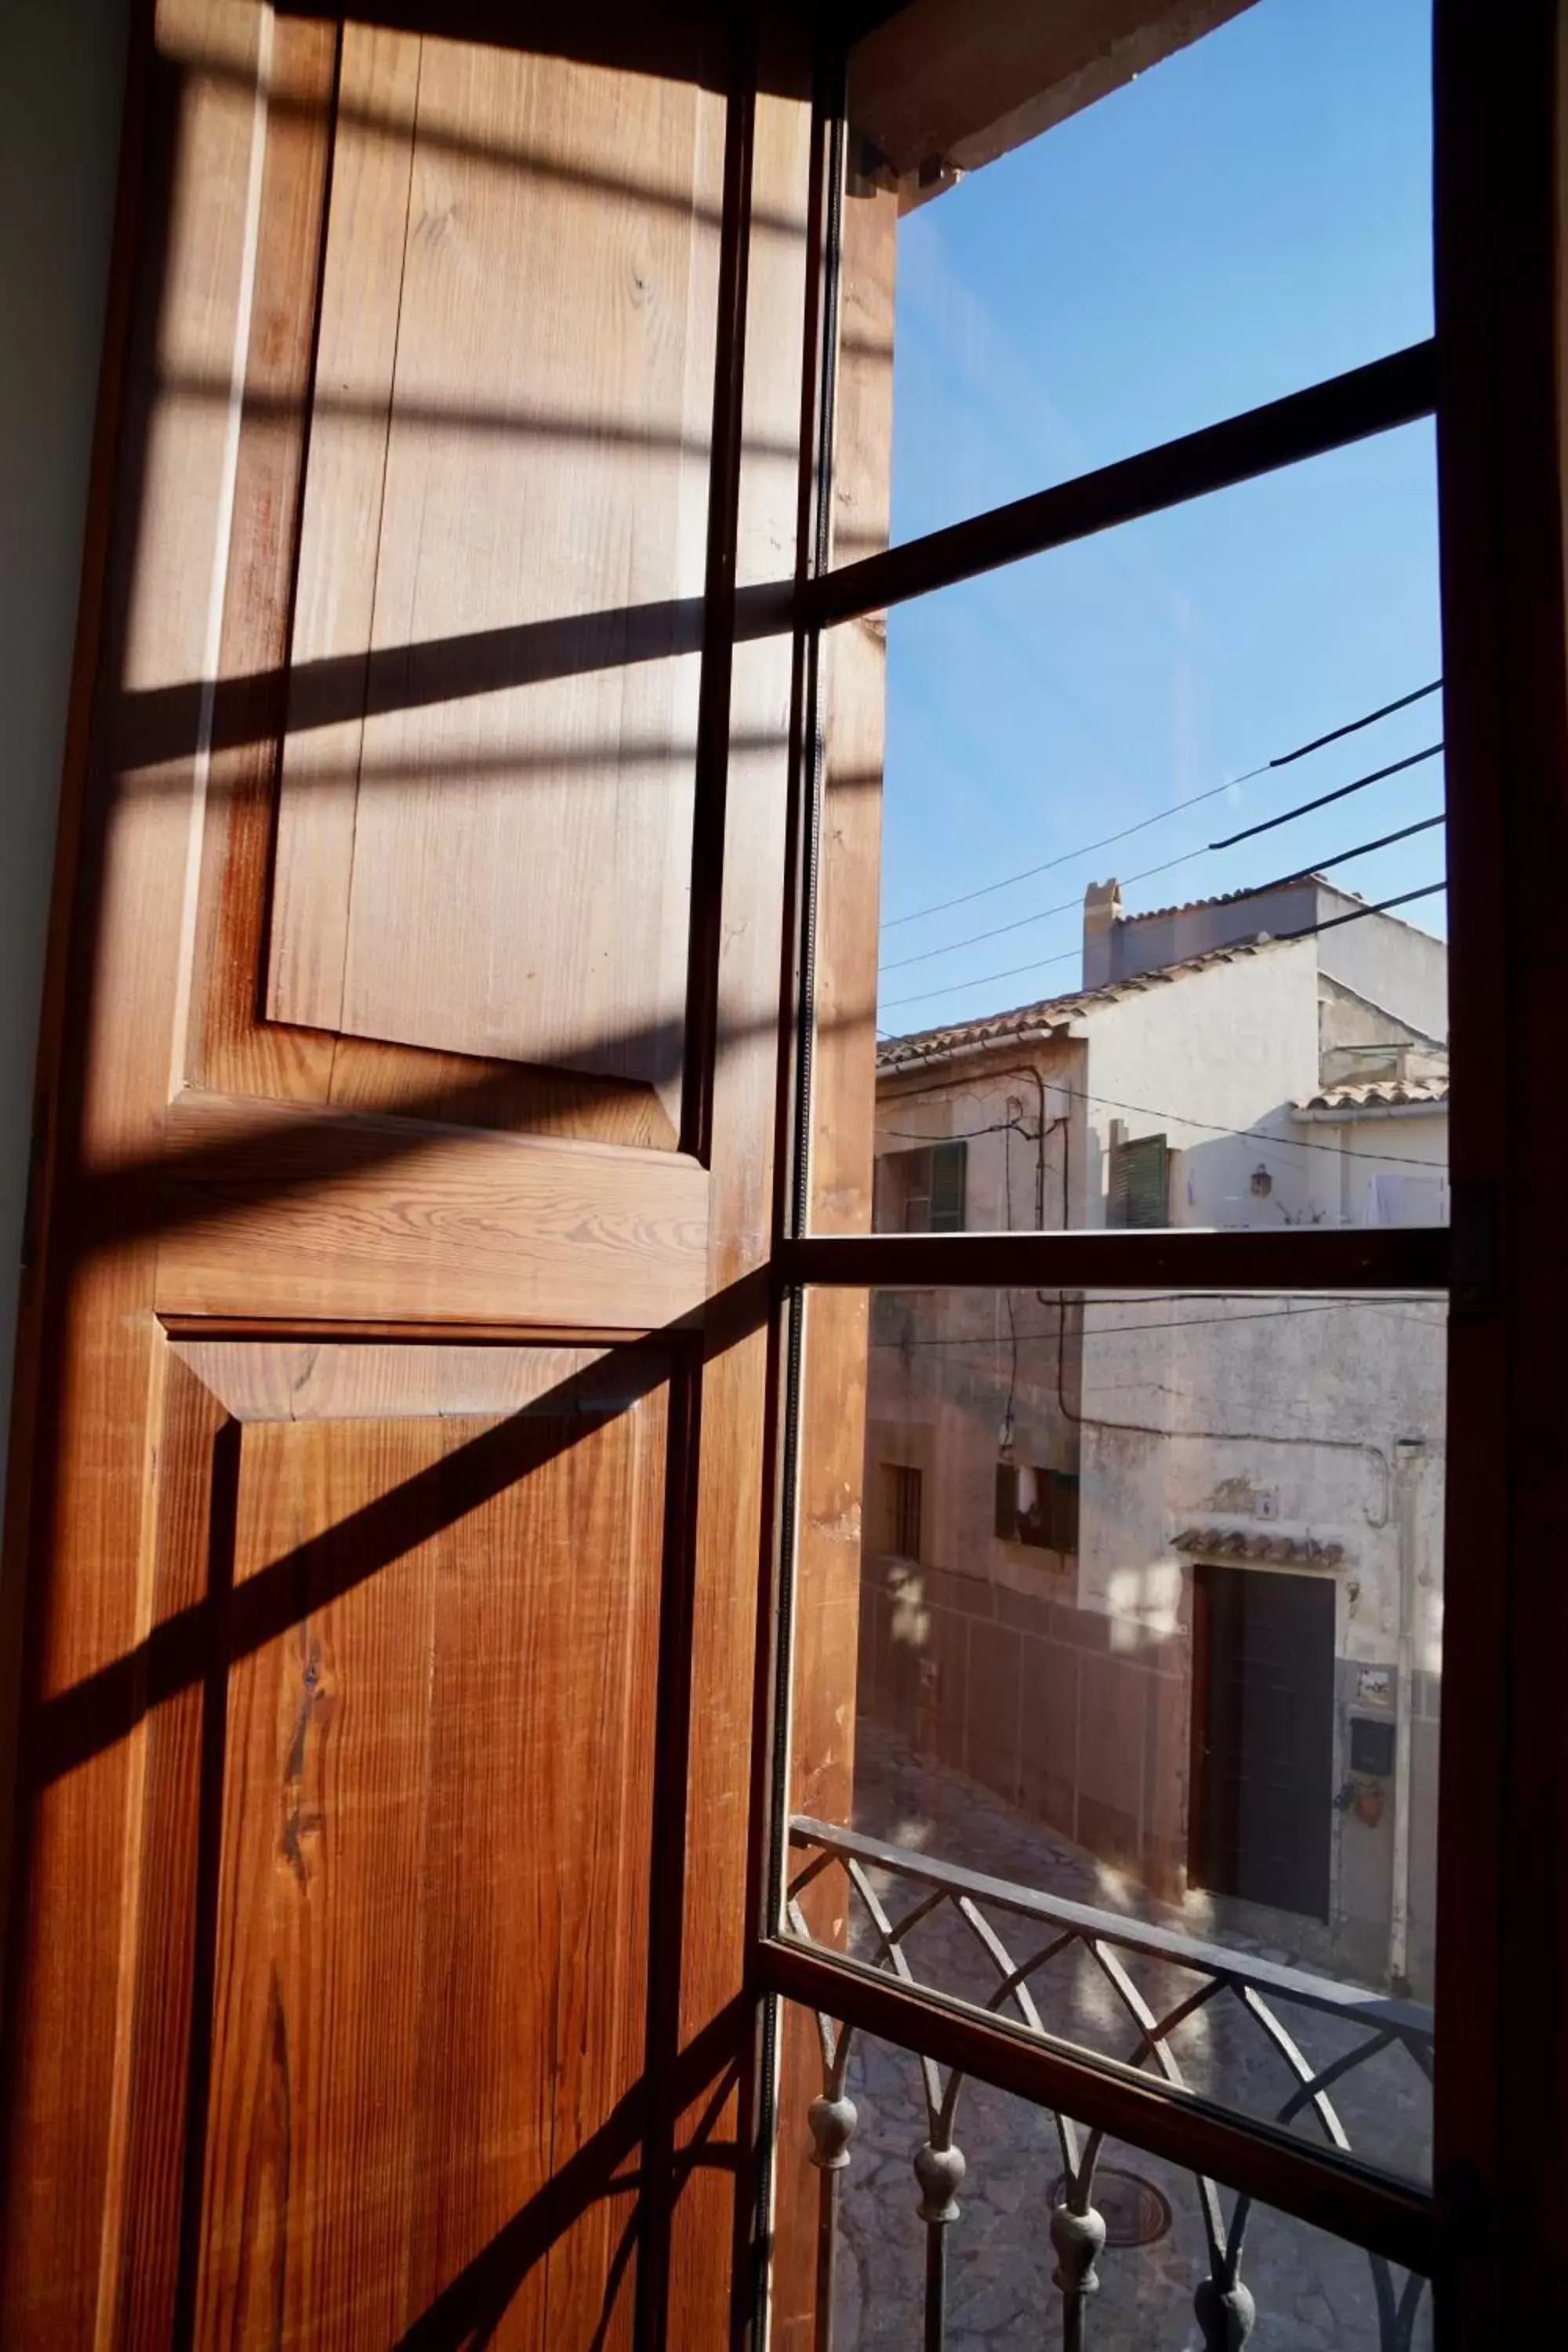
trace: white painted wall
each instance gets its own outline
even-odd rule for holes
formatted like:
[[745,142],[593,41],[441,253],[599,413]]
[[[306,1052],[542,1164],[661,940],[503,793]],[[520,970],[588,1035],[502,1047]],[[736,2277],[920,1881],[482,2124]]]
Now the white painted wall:
[[[1232,1229],[1309,1223],[1327,1214],[1328,1171],[1332,1171],[1333,1218],[1338,1218],[1336,1155],[1305,1144],[1289,1116],[1290,1099],[1317,1087],[1319,1064],[1316,952],[1310,939],[1271,945],[1095,1008],[1084,1024],[1089,1039],[1085,1142],[1089,1223],[1104,1223],[1111,1123],[1120,1118],[1131,1139],[1163,1132],[1179,1159],[1173,1172],[1172,1219],[1174,1223]],[[1252,1173],[1262,1165],[1270,1174],[1267,1196],[1252,1192]]]
[[[1447,1037],[1447,949],[1445,941],[1392,914],[1339,923],[1320,934],[1317,944],[1322,970],[1375,1004],[1383,1006],[1427,1035],[1442,1041]],[[1320,887],[1319,919],[1326,922],[1354,910],[1359,901],[1325,885]]]
[[1081,1444],[1083,1509],[1079,1602],[1129,1621],[1129,1641],[1173,1632],[1182,1570],[1173,1541],[1188,1523],[1339,1544],[1340,1656],[1368,1664],[1392,1662],[1398,1628],[1398,1532],[1393,1501],[1394,1445],[1421,1440],[1431,1474],[1418,1486],[1417,1547],[1423,1577],[1416,1612],[1416,1668],[1441,1671],[1441,1495],[1445,1400],[1445,1317],[1441,1302],[1391,1297],[1341,1305],[1301,1295],[1174,1304],[1133,1300],[1092,1310],[1084,1343]]
[[8,1425],[19,1248],[26,1181],[32,1086],[60,769],[77,608],[118,159],[130,0],[7,0],[0,12],[0,793],[5,852],[0,856],[0,1484]]
[[[1107,1619],[1110,1653],[1131,1666],[1169,1662],[1185,1644],[1189,1562],[1175,1540],[1189,1525],[1339,1547],[1325,1573],[1335,1594],[1336,1786],[1349,1779],[1349,1728],[1363,1670],[1395,1668],[1405,1579],[1410,1591],[1415,1677],[1440,1675],[1446,1341],[1442,1302],[1403,1297],[1331,1305],[1312,1295],[1175,1300],[1161,1296],[1086,1299],[1077,1427],[1064,1416],[1058,1380],[1075,1352],[1058,1358],[1052,1307],[1030,1293],[910,1293],[874,1314],[868,1459],[918,1465],[926,1481],[925,1560],[1001,1592],[1049,1597]],[[1447,1172],[1447,1112],[1324,1123],[1295,1118],[1291,1103],[1320,1086],[1319,961],[1313,940],[1281,941],[1086,1010],[1072,1038],[1035,1049],[1050,1113],[1071,1103],[1075,1222],[1102,1224],[1112,1121],[1132,1137],[1164,1132],[1173,1150],[1173,1223],[1226,1228],[1361,1223],[1370,1175],[1380,1166]],[[1028,1137],[988,1132],[1016,1111],[1032,1130],[1040,1097],[1029,1076],[973,1058],[881,1090],[878,1150],[908,1149],[912,1139],[971,1133],[967,1223],[974,1229],[1005,1224],[1005,1153],[1011,1153],[1013,1226],[1032,1225],[1034,1148]],[[1376,1977],[1387,1960],[1393,1828],[1336,1812],[1332,1832],[1334,1925],[1320,1959]],[[1081,1546],[1075,1560],[994,1540],[990,1506],[1001,1428],[1010,1416],[1017,1461],[1079,1471]],[[1423,1862],[1412,1913],[1413,1973],[1425,1984],[1432,1936],[1429,1861],[1435,1829],[1435,1778],[1425,1769],[1415,1779],[1412,1840]],[[1060,1224],[1060,1135],[1047,1144],[1047,1227]],[[1404,1454],[1413,1501],[1402,1550],[1395,1449]],[[1184,1750],[1171,1752],[1171,1818],[1184,1815]]]

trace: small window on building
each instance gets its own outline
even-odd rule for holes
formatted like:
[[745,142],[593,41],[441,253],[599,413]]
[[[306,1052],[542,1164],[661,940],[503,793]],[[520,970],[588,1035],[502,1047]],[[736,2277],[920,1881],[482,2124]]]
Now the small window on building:
[[963,1138],[880,1156],[876,1166],[876,1230],[879,1232],[954,1232],[965,1230],[967,1141]]
[[1121,1228],[1161,1228],[1169,1224],[1169,1150],[1165,1135],[1162,1134],[1128,1140],[1113,1132],[1110,1159],[1109,1223]]
[[996,1468],[994,1532],[998,1538],[1063,1553],[1077,1553],[1079,1478],[1071,1475],[999,1462]]
[[1079,1478],[1075,1474],[1051,1473],[1051,1549],[1064,1554],[1076,1554],[1079,1548]]
[[884,1529],[887,1550],[895,1555],[917,1562],[921,1559],[921,1472],[907,1465],[881,1465],[884,1507]]

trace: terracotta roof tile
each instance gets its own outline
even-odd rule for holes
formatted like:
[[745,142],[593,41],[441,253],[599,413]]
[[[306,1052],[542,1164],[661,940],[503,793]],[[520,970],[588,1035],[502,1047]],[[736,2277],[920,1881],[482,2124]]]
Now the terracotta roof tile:
[[903,1066],[921,1066],[931,1060],[981,1051],[1040,1033],[1063,1031],[1084,1013],[1171,984],[1192,973],[1264,953],[1281,943],[1265,940],[1214,948],[1192,958],[1094,988],[1037,1001],[1011,1010],[880,1041],[876,1054],[879,1074],[891,1076]]
[[1449,1083],[1447,1074],[1428,1077],[1373,1081],[1326,1087],[1296,1101],[1292,1108],[1300,1111],[1346,1109],[1375,1110],[1444,1106],[1448,1101]]
[[1338,1540],[1323,1540],[1307,1534],[1269,1533],[1234,1526],[1194,1524],[1183,1528],[1173,1539],[1173,1549],[1184,1554],[1240,1559],[1259,1563],[1292,1564],[1337,1567],[1345,1558],[1345,1546]]

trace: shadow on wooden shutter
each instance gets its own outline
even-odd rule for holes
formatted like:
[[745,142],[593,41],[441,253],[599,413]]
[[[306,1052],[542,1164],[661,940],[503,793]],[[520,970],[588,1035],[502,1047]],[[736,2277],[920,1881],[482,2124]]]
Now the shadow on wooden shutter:
[[1168,1224],[1169,1151],[1165,1135],[1162,1134],[1114,1144],[1110,1158],[1109,1222],[1112,1226],[1125,1228],[1160,1228]]

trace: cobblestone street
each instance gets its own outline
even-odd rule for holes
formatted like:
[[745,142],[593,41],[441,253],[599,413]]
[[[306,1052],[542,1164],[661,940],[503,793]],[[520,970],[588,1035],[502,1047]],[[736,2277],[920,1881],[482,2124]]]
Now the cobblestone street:
[[[967,2162],[957,2221],[948,2227],[947,2352],[1009,2352],[1060,2342],[1061,2321],[1047,2220],[1062,2158],[1052,2116],[976,2082],[961,2093],[953,2133]],[[851,2060],[847,2086],[860,2114],[848,2170],[840,2176],[840,2228],[834,2352],[913,2352],[922,2340],[925,2245],[911,2162],[927,2132],[919,2066],[906,2053],[860,2041]],[[1100,1909],[1180,1928],[1181,1916],[954,1771],[930,1766],[866,1721],[860,1723],[854,1826],[869,1835]],[[1154,2158],[1107,2143],[1100,2161],[1110,2169],[1094,2200],[1112,2225],[1141,2211],[1159,2233],[1141,2246],[1109,2243],[1098,2264],[1101,2289],[1090,2311],[1089,2341],[1102,2352],[1135,2344],[1176,2352],[1202,2346],[1192,2298],[1208,2266],[1194,2179]],[[1385,2352],[1372,2267],[1364,2254],[1285,2217],[1255,2209],[1247,2228],[1242,2274],[1257,2304],[1256,2352]],[[1276,2115],[1291,2089],[1291,2075],[1254,2020],[1228,1996],[1176,2029],[1171,2044],[1189,2084],[1257,2115]],[[1335,2084],[1332,2100],[1355,2153],[1417,2176],[1426,2170],[1429,2095],[1409,2056],[1394,2048]],[[1099,1967],[1080,1949],[1044,1970],[1032,1985],[1044,2025],[1110,2054],[1128,2056],[1134,2032]],[[917,1978],[983,2000],[996,1981],[973,1935],[949,1906],[914,1930],[907,1948]],[[1366,2038],[1366,2031],[1308,2011],[1281,2011],[1282,2021],[1314,2064]],[[1129,1971],[1157,2013],[1189,1986],[1145,1959]],[[877,1873],[872,1882],[896,1918],[913,1905],[915,1890]],[[1424,2297],[1412,2345],[1429,2343],[1428,2300]],[[1289,1963],[1294,1954],[1267,1947],[1260,1957]],[[1032,1932],[1003,1916],[1004,1932]]]

